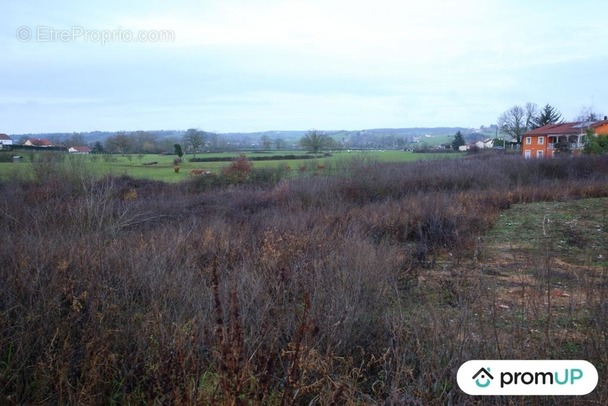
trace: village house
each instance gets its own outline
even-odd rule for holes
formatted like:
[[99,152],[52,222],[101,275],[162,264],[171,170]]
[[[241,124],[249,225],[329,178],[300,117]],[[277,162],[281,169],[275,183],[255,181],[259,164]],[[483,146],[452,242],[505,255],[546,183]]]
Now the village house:
[[463,152],[475,149],[476,148],[478,149],[493,148],[493,140],[488,138],[475,142],[472,142],[465,145],[459,146],[459,152]]
[[87,146],[73,146],[68,149],[68,152],[74,154],[87,154],[91,153],[92,150],[93,149]]
[[0,149],[2,149],[8,146],[9,148],[13,145],[13,141],[11,137],[6,134],[1,134],[0,132]]
[[476,142],[475,145],[476,147],[480,149],[489,148],[493,148],[494,141],[491,139],[487,138]]
[[604,116],[604,120],[591,122],[572,122],[546,125],[542,127],[526,132],[523,136],[522,143],[522,155],[526,158],[533,158],[554,157],[556,153],[561,150],[565,150],[572,151],[573,154],[579,154],[583,147],[583,141],[588,129],[592,129],[595,136],[602,135],[608,135],[608,118]]
[[23,145],[30,146],[46,147],[50,147],[54,145],[47,139],[34,138],[30,138],[25,141]]

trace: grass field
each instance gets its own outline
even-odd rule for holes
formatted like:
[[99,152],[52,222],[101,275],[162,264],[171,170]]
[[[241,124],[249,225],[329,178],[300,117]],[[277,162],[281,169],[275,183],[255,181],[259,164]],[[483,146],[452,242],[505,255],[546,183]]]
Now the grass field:
[[[175,173],[173,161],[176,157],[172,155],[158,155],[112,155],[108,159],[98,155],[78,155],[66,156],[70,160],[75,160],[97,175],[109,174],[118,176],[127,175],[131,177],[169,182],[176,182],[189,178],[189,171],[195,168],[217,173],[229,165],[229,162],[190,162],[191,155],[185,156],[181,164],[179,173]],[[283,167],[287,165],[296,173],[303,170],[311,170],[320,164],[326,167],[328,171],[334,170],[346,161],[354,159],[365,161],[392,162],[408,162],[421,160],[453,158],[463,154],[447,153],[415,153],[396,150],[387,150],[381,151],[342,151],[333,153],[331,157],[315,159],[258,161],[252,162],[254,168],[274,168]],[[32,157],[26,155],[23,163],[0,162],[0,179],[4,180],[16,177],[28,177],[32,172]],[[306,155],[306,151],[273,151],[261,153],[247,152],[243,154],[248,157],[280,155]],[[197,157],[208,158],[218,157],[227,158],[237,157],[240,152],[224,152],[222,153],[212,153],[198,154]],[[40,161],[40,154],[33,155],[34,161]],[[153,162],[157,164],[146,165]]]
[[528,250],[536,250],[541,246],[550,242],[549,246],[545,247],[547,254],[555,256],[575,266],[608,266],[606,247],[608,247],[608,198],[595,198],[562,202],[558,201],[544,202],[532,204],[516,205],[509,210],[501,214],[496,225],[488,235],[487,240],[498,246],[509,246],[520,252]]

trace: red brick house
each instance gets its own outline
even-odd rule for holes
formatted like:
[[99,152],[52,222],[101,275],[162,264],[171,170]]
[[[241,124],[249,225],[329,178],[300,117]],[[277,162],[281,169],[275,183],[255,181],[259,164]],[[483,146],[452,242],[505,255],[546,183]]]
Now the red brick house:
[[522,144],[522,155],[526,158],[533,158],[554,157],[559,145],[564,145],[575,154],[580,153],[583,147],[583,137],[586,135],[587,129],[592,129],[595,135],[608,135],[608,118],[603,120],[592,122],[574,122],[555,124],[550,124],[527,132],[523,135]]

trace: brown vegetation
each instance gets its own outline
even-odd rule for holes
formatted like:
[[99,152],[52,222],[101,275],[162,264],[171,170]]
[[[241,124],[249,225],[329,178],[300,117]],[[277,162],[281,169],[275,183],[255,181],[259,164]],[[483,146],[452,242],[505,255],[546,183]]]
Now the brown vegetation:
[[[255,172],[248,163],[238,159],[219,177],[196,177],[177,186],[123,177],[94,178],[77,171],[39,170],[35,180],[18,180],[0,185],[0,393],[4,400],[21,404],[124,404],[146,403],[179,404],[453,404],[482,402],[459,391],[455,379],[457,368],[468,359],[520,358],[525,359],[559,357],[560,331],[550,310],[554,301],[564,300],[545,277],[529,287],[540,296],[525,296],[534,310],[528,315],[545,334],[533,337],[520,320],[501,317],[496,284],[497,276],[483,272],[481,237],[492,227],[501,211],[516,203],[607,196],[608,158],[529,161],[511,157],[482,158],[393,164],[351,162],[328,176],[302,176],[286,181],[277,173]],[[586,313],[569,342],[577,343],[566,357],[590,360],[605,377],[608,355],[605,279],[587,280]],[[603,380],[585,402],[603,403],[608,396]],[[541,301],[543,289],[550,294],[548,306]],[[538,262],[538,275],[542,273],[547,262]],[[549,399],[571,403],[577,399]]]

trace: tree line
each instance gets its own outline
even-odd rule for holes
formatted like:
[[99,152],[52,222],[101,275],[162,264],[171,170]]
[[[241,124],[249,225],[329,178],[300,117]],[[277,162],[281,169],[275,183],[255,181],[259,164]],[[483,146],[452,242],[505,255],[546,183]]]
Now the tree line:
[[[93,152],[102,153],[118,153],[122,154],[131,153],[174,153],[178,155],[189,154],[194,158],[200,153],[218,148],[217,134],[209,133],[196,128],[189,128],[180,139],[166,139],[160,140],[151,133],[140,131],[134,133],[118,132],[114,135],[107,138],[103,144],[98,141],[93,147]],[[337,142],[325,132],[314,130],[310,130],[299,140],[298,144],[301,148],[313,153],[317,153],[322,150],[337,148]],[[272,149],[281,150],[285,148],[285,140],[279,137],[272,139],[267,135],[262,135],[256,145],[258,149],[268,151]],[[226,150],[231,149],[230,145],[222,144]]]

